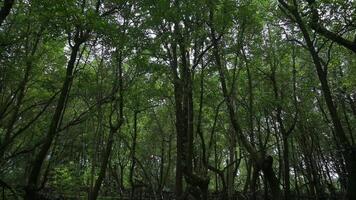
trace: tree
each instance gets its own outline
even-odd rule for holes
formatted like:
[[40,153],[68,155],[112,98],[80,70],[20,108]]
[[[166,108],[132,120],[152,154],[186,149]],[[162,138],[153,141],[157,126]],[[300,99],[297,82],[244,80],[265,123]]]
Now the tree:
[[14,1],[4,0],[0,6],[0,184],[2,199],[101,199],[105,198],[136,199],[142,198],[167,199],[354,199],[356,159],[355,146],[356,115],[355,98],[356,62],[353,49],[355,24],[355,7],[352,1],[242,0],[174,0],[153,0],[139,1],[117,0]]

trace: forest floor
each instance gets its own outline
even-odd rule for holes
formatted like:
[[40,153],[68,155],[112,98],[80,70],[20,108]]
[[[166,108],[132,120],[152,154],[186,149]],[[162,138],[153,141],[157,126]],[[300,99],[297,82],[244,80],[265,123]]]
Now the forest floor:
[[[176,200],[174,193],[154,194],[150,192],[136,192],[132,198],[129,193],[125,193],[120,195],[112,195],[108,194],[105,196],[98,197],[98,200]],[[45,193],[47,194],[42,194],[39,200],[88,200],[87,195],[80,194],[76,195],[70,194],[63,194]],[[341,194],[333,195],[327,195],[327,193],[324,197],[320,198],[307,195],[291,195],[290,200],[321,200],[319,199],[326,200],[341,200],[346,199],[345,195]],[[272,198],[268,197],[261,193],[258,194],[254,197],[250,194],[237,193],[231,197],[230,200],[273,200]],[[210,193],[207,200],[225,200],[221,193]]]

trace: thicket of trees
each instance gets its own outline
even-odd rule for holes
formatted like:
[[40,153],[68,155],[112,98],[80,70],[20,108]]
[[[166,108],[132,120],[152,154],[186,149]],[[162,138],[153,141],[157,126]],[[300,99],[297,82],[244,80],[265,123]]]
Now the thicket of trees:
[[0,183],[3,199],[20,199],[31,200],[43,198],[44,193],[59,194],[93,200],[107,196],[118,197],[125,193],[133,199],[135,194],[144,190],[161,200],[163,193],[172,192],[177,199],[207,199],[210,194],[219,192],[219,199],[232,199],[237,193],[241,199],[345,199],[356,200],[356,102],[356,2],[352,0],[147,0],[140,1],[121,0],[2,0],[0,12]]

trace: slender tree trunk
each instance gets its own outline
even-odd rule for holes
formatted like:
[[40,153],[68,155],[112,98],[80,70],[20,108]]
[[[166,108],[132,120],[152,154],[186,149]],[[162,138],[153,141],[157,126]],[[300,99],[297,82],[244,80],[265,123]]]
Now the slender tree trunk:
[[79,31],[77,31],[76,38],[76,42],[72,48],[70,58],[68,62],[67,67],[65,79],[61,91],[60,96],[57,102],[57,105],[51,120],[50,126],[42,146],[41,147],[39,152],[36,156],[34,161],[32,167],[28,180],[26,188],[25,196],[25,200],[36,200],[37,185],[42,167],[44,161],[47,155],[57,131],[60,124],[61,118],[64,113],[66,100],[68,97],[73,79],[73,71],[75,66],[75,62],[81,45],[86,40],[83,38],[78,38]]
[[176,124],[175,122],[176,136],[176,140],[177,152],[176,159],[175,190],[176,196],[178,197],[182,196],[183,192],[183,171],[184,153],[183,138],[182,140],[183,134],[181,128],[183,124],[181,116],[182,99],[181,88],[181,81],[178,76],[178,67],[177,50],[177,46],[174,42],[174,44],[172,44],[172,49],[171,68],[174,79],[173,83],[174,87],[175,107],[175,116]]
[[296,158],[296,152],[297,152],[294,145],[293,138],[291,138],[291,151],[295,153],[293,155],[292,153],[292,158],[294,174],[294,184],[295,192],[294,190],[295,195],[293,196],[297,196],[299,199],[300,194],[299,183],[298,184],[299,179],[298,168],[296,162],[298,162]]
[[[217,146],[216,142],[217,144],[215,137],[214,138],[214,167],[217,168],[218,168],[218,159],[217,150]],[[218,173],[215,173],[215,191],[218,192],[219,190],[219,186]]]
[[101,185],[105,177],[107,167],[109,162],[109,158],[111,153],[112,146],[114,141],[114,136],[117,132],[117,129],[111,127],[107,143],[104,154],[102,158],[102,160],[98,177],[95,182],[94,187],[91,192],[89,196],[89,200],[96,200],[98,196]]
[[[281,191],[279,187],[279,182],[275,174],[272,166],[273,162],[273,158],[270,156],[265,156],[257,152],[257,150],[251,144],[243,133],[237,118],[234,108],[233,104],[233,100],[227,89],[226,79],[224,73],[223,67],[220,56],[219,51],[219,47],[218,40],[216,37],[214,28],[211,25],[211,37],[213,45],[213,53],[216,65],[218,69],[221,87],[230,118],[231,123],[237,136],[239,142],[247,151],[250,155],[256,166],[263,171],[264,175],[268,182],[271,190],[272,197],[276,200],[280,200],[282,196]],[[210,11],[210,17],[212,22],[213,17],[213,13],[214,12]]]
[[160,195],[164,186],[164,175],[165,159],[166,159],[165,156],[165,144],[164,137],[161,142],[160,155],[161,153],[160,158],[160,160],[159,175],[157,182],[158,182],[158,191]]
[[343,149],[341,149],[342,154],[345,160],[346,168],[348,175],[347,174],[348,186],[347,191],[349,200],[356,199],[356,151],[354,147],[350,143],[346,135],[340,119],[334,102],[332,96],[330,88],[327,79],[327,74],[326,69],[323,69],[321,61],[315,49],[314,45],[304,24],[298,12],[297,11],[293,13],[300,28],[302,32],[304,38],[307,44],[308,49],[312,57],[314,64],[316,68],[317,74],[320,81],[322,90],[324,97],[335,131],[336,138]]
[[289,146],[287,136],[283,135],[285,136],[282,136],[283,144],[283,154],[284,178],[284,187],[285,185],[284,192],[284,196],[285,200],[288,200],[290,197],[290,174],[289,165],[290,167],[289,160]]
[[[90,178],[89,183],[90,181],[89,187],[90,185],[88,192],[88,200],[93,192],[95,181],[95,177],[97,164],[98,156],[100,151],[99,151],[102,141],[102,136],[104,132],[103,117],[104,117],[103,113],[103,109],[101,105],[99,104],[96,109],[97,109],[98,116],[96,122],[97,120],[97,124],[93,123],[94,126],[95,124],[97,128],[95,131],[93,141],[94,145],[93,147],[94,151],[92,153],[92,158],[90,173]],[[99,79],[101,78],[98,74],[96,77],[96,83],[99,87],[100,88],[102,87],[101,82],[102,84],[102,80]],[[96,98],[98,103],[102,97],[102,90],[99,90],[99,92]],[[98,69],[102,70],[102,67]],[[100,64],[99,67],[101,67]]]
[[235,161],[236,157],[235,156],[236,142],[234,130],[233,129],[229,131],[230,133],[229,137],[228,139],[230,140],[229,145],[229,157],[227,160],[227,166],[228,164],[226,175],[227,191],[228,199],[232,199],[233,198],[234,190],[234,186],[235,166],[233,163],[237,161]]
[[[250,182],[250,186],[251,200],[257,200],[257,186],[259,179],[259,169],[255,168],[253,168],[252,171],[252,177]],[[264,189],[267,190],[267,188]]]
[[[112,89],[112,95],[116,95],[119,91],[119,96],[118,101],[115,97],[112,107],[113,107],[111,112],[110,119],[110,130],[103,157],[102,157],[100,169],[98,176],[95,182],[94,187],[91,191],[89,196],[89,200],[96,200],[98,196],[102,183],[105,177],[108,166],[110,156],[112,151],[112,147],[114,142],[114,137],[120,129],[123,122],[123,79],[122,58],[120,53],[118,57],[118,67],[114,71],[114,83]],[[112,121],[112,118],[116,118],[115,122]],[[111,116],[115,113],[116,117]],[[118,115],[117,113],[118,108]]]
[[138,111],[134,111],[134,125],[133,138],[131,150],[131,163],[129,175],[129,179],[131,188],[130,197],[132,200],[135,190],[135,185],[134,181],[136,161],[136,154],[137,136],[137,121]]

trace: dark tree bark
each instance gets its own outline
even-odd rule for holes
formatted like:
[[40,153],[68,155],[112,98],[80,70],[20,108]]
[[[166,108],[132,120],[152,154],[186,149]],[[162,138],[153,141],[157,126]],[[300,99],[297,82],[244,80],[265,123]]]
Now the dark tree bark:
[[[89,195],[89,200],[96,200],[98,196],[102,183],[105,177],[109,161],[110,155],[112,151],[112,147],[114,142],[114,137],[117,133],[123,123],[123,108],[124,104],[123,99],[123,77],[122,60],[122,56],[120,51],[118,58],[117,63],[118,61],[118,67],[114,71],[114,82],[112,91],[112,95],[115,96],[119,93],[119,99],[113,98],[113,102],[112,109],[110,116],[110,130],[103,157],[101,163],[100,169],[98,177],[95,182],[94,187],[91,191]],[[119,115],[116,117],[112,115]],[[116,119],[113,122],[113,118]]]
[[356,152],[355,147],[352,146],[348,140],[343,127],[335,104],[333,99],[327,78],[327,69],[324,69],[321,59],[318,54],[315,48],[308,31],[299,13],[298,9],[298,5],[294,4],[293,6],[289,5],[282,0],[279,1],[283,8],[287,10],[294,18],[293,20],[297,23],[302,33],[308,49],[310,53],[317,72],[318,77],[321,84],[321,87],[323,94],[331,119],[334,128],[337,141],[342,148],[341,151],[345,161],[347,173],[348,186],[347,189],[348,199],[356,199],[356,190],[353,188],[356,188]]
[[111,127],[110,130],[107,143],[102,160],[98,177],[95,182],[94,187],[91,191],[89,196],[89,200],[96,200],[98,196],[101,185],[105,177],[106,171],[109,161],[109,159],[111,152],[114,140],[114,135],[117,133],[118,127]]
[[0,10],[0,28],[1,26],[5,20],[8,15],[9,15],[12,8],[14,4],[15,0],[4,0],[3,5]]
[[134,112],[134,129],[132,139],[131,156],[131,164],[129,174],[129,179],[131,187],[130,199],[131,198],[132,200],[135,190],[135,183],[134,181],[136,161],[135,157],[136,155],[137,137],[137,121],[138,113],[139,113],[136,109]]
[[312,13],[312,17],[310,25],[311,28],[321,35],[330,40],[356,53],[356,34],[355,36],[355,40],[353,41],[346,39],[340,35],[331,31],[326,28],[321,24],[319,15],[315,4],[316,4],[315,0],[307,0],[311,9]]
[[70,58],[67,65],[66,74],[65,79],[62,86],[61,91],[53,116],[51,120],[50,126],[44,140],[43,144],[40,149],[39,153],[35,157],[35,159],[32,165],[32,168],[28,178],[26,187],[25,196],[25,200],[35,200],[36,198],[38,179],[39,181],[40,174],[44,160],[46,157],[53,141],[56,135],[58,128],[60,124],[61,118],[64,113],[65,107],[65,103],[68,97],[73,79],[73,71],[75,66],[77,55],[80,49],[80,46],[85,42],[88,37],[88,31],[83,32],[77,29],[75,36],[75,43],[72,48]]
[[[271,190],[272,197],[276,200],[278,200],[282,197],[280,188],[279,187],[279,182],[275,174],[272,166],[273,162],[273,158],[270,156],[266,156],[262,153],[258,153],[257,151],[251,144],[243,133],[241,128],[236,114],[234,109],[233,100],[227,89],[226,79],[224,73],[223,67],[220,56],[219,51],[219,46],[215,31],[212,24],[210,28],[211,30],[211,38],[213,45],[213,54],[215,61],[215,63],[218,69],[220,82],[223,95],[227,106],[230,119],[232,125],[237,136],[239,142],[246,150],[250,155],[252,160],[258,169],[262,171],[264,175],[268,182],[269,186]],[[210,13],[211,23],[213,18],[213,13],[211,10]]]
[[[288,128],[287,128],[283,119],[282,118],[282,106],[278,103],[277,102],[276,113],[276,117],[278,124],[278,129],[281,135],[282,139],[283,151],[282,155],[283,159],[283,168],[284,190],[284,196],[285,200],[288,200],[290,197],[290,171],[289,166],[290,168],[289,155],[289,144],[288,139],[293,130],[294,130],[296,122],[296,116],[295,116],[293,124]],[[283,96],[279,89],[277,85],[276,74],[276,69],[273,68],[272,71],[271,78],[275,101],[278,102],[282,101],[283,100]]]
[[[169,49],[168,54],[173,77],[174,94],[175,102],[175,109],[176,125],[175,123],[177,138],[177,151],[176,174],[176,194],[178,199],[186,198],[186,195],[191,195],[198,199],[205,198],[201,196],[207,195],[207,188],[209,181],[206,177],[201,177],[195,174],[193,170],[193,143],[194,139],[193,128],[194,123],[193,112],[193,93],[192,68],[189,62],[189,54],[184,43],[186,42],[181,29],[179,22],[175,21],[173,25],[174,29],[173,32],[174,38]],[[187,184],[185,192],[183,194],[183,176]],[[175,0],[174,6],[179,9],[179,2]],[[197,62],[199,62],[199,58]]]

